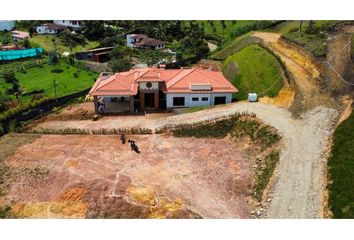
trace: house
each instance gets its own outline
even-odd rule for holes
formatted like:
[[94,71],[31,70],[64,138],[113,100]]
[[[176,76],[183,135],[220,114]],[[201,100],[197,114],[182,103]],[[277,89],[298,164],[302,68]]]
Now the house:
[[12,31],[10,30],[14,29],[15,25],[15,21],[13,20],[0,20],[0,31]]
[[54,24],[60,25],[63,26],[68,27],[74,30],[78,30],[82,28],[82,26],[81,21],[75,20],[54,20]]
[[154,38],[149,38],[148,36],[141,34],[128,34],[126,37],[127,41],[127,45],[128,47],[146,49],[151,49],[155,50],[157,49],[161,49],[165,47],[165,42]]
[[[101,74],[91,89],[89,95],[93,96],[96,113],[102,112],[107,113],[130,112],[149,110],[153,110],[190,107],[199,106],[206,106],[229,103],[231,102],[233,93],[238,91],[220,72],[205,69],[189,68],[173,69],[151,68],[143,68],[141,69],[135,69],[125,72],[121,72],[113,75]],[[99,112],[100,105],[105,107],[101,107]]]
[[61,31],[66,29],[66,27],[64,26],[53,23],[47,23],[36,27],[36,32],[39,34],[53,34],[53,35],[57,34]]
[[25,39],[30,37],[28,32],[26,32],[14,30],[15,31],[11,31],[13,40],[15,42],[19,42],[25,40]]

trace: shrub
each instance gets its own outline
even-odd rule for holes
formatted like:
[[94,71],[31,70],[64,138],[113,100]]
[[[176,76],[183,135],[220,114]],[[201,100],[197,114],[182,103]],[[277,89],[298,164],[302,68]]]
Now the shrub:
[[76,79],[77,78],[79,77],[79,72],[74,72],[73,75]]
[[50,71],[53,73],[57,73],[58,74],[63,72],[63,69],[54,69]]
[[258,171],[256,178],[256,183],[254,188],[255,190],[255,198],[259,201],[261,201],[264,189],[266,188],[272,175],[275,168],[279,160],[279,152],[275,150],[273,150],[270,154],[265,157],[265,165],[256,170]]

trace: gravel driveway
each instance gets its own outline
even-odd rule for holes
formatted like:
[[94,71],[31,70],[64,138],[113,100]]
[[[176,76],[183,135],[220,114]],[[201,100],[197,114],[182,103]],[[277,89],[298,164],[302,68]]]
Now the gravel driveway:
[[162,124],[190,123],[219,117],[237,112],[253,112],[262,120],[277,129],[282,136],[284,141],[284,148],[281,153],[279,164],[276,170],[277,177],[275,185],[273,189],[273,197],[268,207],[267,218],[323,218],[324,196],[326,184],[324,180],[326,175],[327,150],[329,145],[329,141],[338,112],[334,109],[322,107],[317,107],[302,115],[300,119],[294,119],[291,114],[287,109],[259,103],[237,103],[206,110],[190,114],[186,114],[168,117]]

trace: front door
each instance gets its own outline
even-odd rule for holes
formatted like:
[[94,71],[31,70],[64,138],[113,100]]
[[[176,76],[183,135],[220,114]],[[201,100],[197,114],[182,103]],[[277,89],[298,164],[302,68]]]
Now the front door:
[[145,103],[145,108],[147,109],[151,109],[155,107],[155,94],[153,93],[144,93]]

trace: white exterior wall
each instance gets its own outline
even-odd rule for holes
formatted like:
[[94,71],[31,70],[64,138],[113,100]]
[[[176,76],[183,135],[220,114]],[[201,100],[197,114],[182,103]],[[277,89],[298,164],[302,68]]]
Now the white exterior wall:
[[36,27],[36,32],[39,34],[57,34],[58,31],[56,30],[51,30],[49,29],[45,26],[40,26]]
[[134,38],[130,37],[132,36],[132,34],[128,34],[126,37],[127,42],[127,46],[133,48]]
[[[166,104],[167,108],[175,108],[175,106],[173,106],[173,98],[176,97],[185,97],[185,105],[182,107],[190,107],[203,106],[207,106],[214,105],[214,100],[215,96],[227,97],[226,98],[226,103],[230,103],[232,100],[232,93],[216,93],[196,94],[191,93],[181,94],[170,93],[166,94]],[[192,101],[193,96],[194,97],[198,97],[198,101]],[[208,97],[208,101],[202,101],[203,96],[204,97]]]
[[13,20],[0,20],[0,31],[5,31],[3,30],[11,31],[15,26],[15,21]]
[[54,20],[54,23],[60,25],[68,27],[77,28],[81,28],[80,23],[79,21],[77,25],[72,24],[72,21],[70,20]]
[[150,82],[152,83],[152,87],[151,88],[147,88],[146,85],[147,82],[140,82],[139,85],[140,90],[158,90],[159,88],[159,82]]

